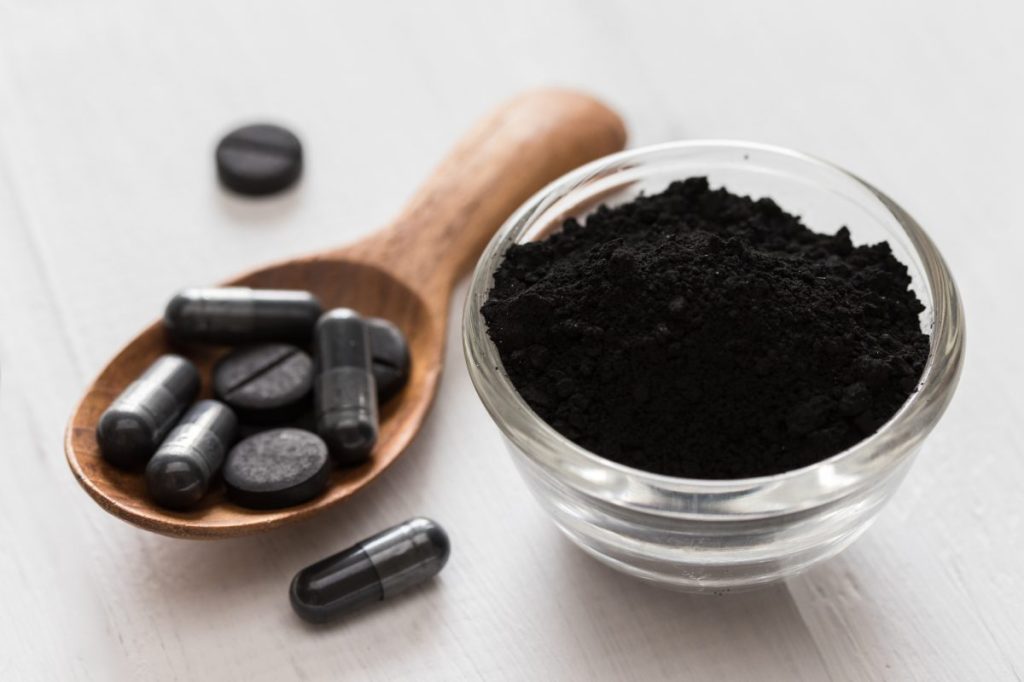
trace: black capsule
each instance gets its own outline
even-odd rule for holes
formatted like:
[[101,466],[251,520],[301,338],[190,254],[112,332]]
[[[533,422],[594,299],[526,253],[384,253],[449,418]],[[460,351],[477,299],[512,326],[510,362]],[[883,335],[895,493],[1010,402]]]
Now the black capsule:
[[193,401],[200,387],[200,375],[192,362],[175,355],[162,355],[136,380],[129,385],[113,402],[102,415],[98,423],[97,438],[104,458],[118,467],[127,468],[141,467],[147,462],[189,404]]
[[376,442],[378,431],[377,402],[368,327],[367,322],[351,309],[335,309],[324,314],[317,323],[314,336],[316,363],[317,367],[314,390],[317,431],[327,444],[333,457],[342,465],[357,465],[366,460]]
[[313,362],[307,353],[294,346],[286,344],[261,344],[236,349],[218,362],[213,371],[213,384],[215,395],[231,407],[242,422],[253,425],[278,425],[297,417],[312,407]]
[[242,344],[272,341],[307,343],[321,311],[320,301],[310,292],[294,290],[253,289],[244,287],[226,287],[222,288],[187,289],[179,293],[169,302],[164,315],[164,325],[174,339],[185,342],[225,344]]
[[148,491],[153,500],[161,506],[173,509],[184,510],[195,506],[203,496],[222,465],[227,451],[233,443],[237,427],[236,417],[229,407],[216,400],[203,400],[192,406],[149,461],[145,472]]
[[290,587],[290,600],[295,612],[306,621],[321,623],[346,614],[366,604],[389,598],[436,575],[447,562],[450,552],[449,537],[437,523],[425,518],[413,518],[303,569],[294,578]]
[[229,498],[241,506],[259,509],[271,509],[297,505],[315,498],[326,488],[330,471],[330,462],[327,446],[316,434],[295,428],[282,428],[263,432],[241,441],[230,450],[222,472]]
[[255,124],[240,128],[226,135],[216,147],[215,157],[219,178],[226,187],[238,193],[254,196],[271,194],[285,189],[295,182],[301,174],[303,163],[302,145],[299,139],[290,131],[279,126],[268,124]]
[[408,346],[404,336],[397,326],[387,320],[380,318],[368,318],[368,322],[373,362],[373,371],[379,403],[384,403],[398,393],[407,382],[410,369],[410,356]]

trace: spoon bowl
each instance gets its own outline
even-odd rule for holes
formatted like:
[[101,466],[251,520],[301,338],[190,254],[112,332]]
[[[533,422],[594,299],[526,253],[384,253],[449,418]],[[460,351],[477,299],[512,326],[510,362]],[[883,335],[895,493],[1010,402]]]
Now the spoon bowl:
[[[449,299],[454,284],[468,270],[501,222],[533,193],[572,168],[623,148],[626,130],[616,114],[587,95],[563,90],[538,90],[514,98],[478,124],[439,167],[393,223],[374,235],[342,249],[271,264],[228,281],[223,285],[306,290],[318,296],[325,309],[348,306],[367,316],[387,318],[405,333],[413,360],[408,384],[396,397],[381,406],[379,439],[369,462],[358,467],[334,469],[326,493],[303,505],[271,511],[245,509],[229,502],[219,481],[195,509],[181,513],[157,507],[148,497],[142,472],[121,470],[109,464],[100,454],[95,429],[101,415],[121,391],[161,354],[173,352],[187,356],[206,378],[226,348],[214,346],[175,346],[158,320],[127,344],[107,365],[89,387],[69,421],[64,447],[70,468],[86,492],[107,511],[142,528],[177,537],[200,538],[231,537],[270,529],[317,513],[344,500],[379,476],[405,449],[417,433],[432,404],[441,372]],[[205,381],[200,397],[210,397],[210,381]]]

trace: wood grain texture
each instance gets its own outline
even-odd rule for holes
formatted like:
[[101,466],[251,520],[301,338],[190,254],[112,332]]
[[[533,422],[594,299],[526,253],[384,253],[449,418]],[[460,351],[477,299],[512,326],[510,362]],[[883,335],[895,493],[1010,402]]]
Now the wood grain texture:
[[499,225],[528,197],[569,170],[623,148],[627,135],[619,116],[591,97],[565,90],[535,90],[514,98],[478,124],[435,171],[397,219],[385,229],[351,246],[265,266],[224,283],[261,289],[292,289],[313,292],[326,309],[346,307],[391,321],[404,331],[412,360],[408,383],[398,396],[381,407],[379,439],[368,462],[356,468],[334,468],[325,494],[303,504],[273,511],[247,509],[229,502],[220,483],[195,508],[183,513],[162,508],[149,499],[143,473],[115,468],[101,456],[95,430],[101,415],[120,393],[162,354],[179,353],[193,361],[206,379],[203,397],[210,397],[209,377],[224,349],[175,347],[158,320],[130,342],[108,364],[89,387],[68,423],[64,450],[71,470],[86,492],[105,510],[142,528],[182,538],[213,539],[264,531],[317,514],[349,498],[380,475],[410,445],[432,404],[441,370],[448,306],[454,282],[473,264]]
[[[5,483],[0,498],[0,680],[764,680],[1018,680],[1024,677],[1024,519],[1019,498],[1024,481],[1019,295],[1024,289],[1024,208],[1016,198],[1024,182],[1023,4],[1011,2],[821,2],[556,0],[341,3],[321,1],[222,0],[216,3],[97,0],[87,3],[0,0],[0,431]],[[216,283],[261,263],[356,242],[392,218],[452,142],[493,104],[518,91],[540,84],[565,84],[594,92],[625,115],[635,146],[681,138],[741,138],[790,146],[833,160],[886,190],[918,219],[942,250],[963,294],[970,340],[959,392],[893,501],[863,538],[836,559],[770,590],[718,599],[670,594],[621,578],[564,541],[526,491],[468,380],[458,343],[447,343],[435,407],[406,453],[355,498],[310,520],[274,532],[207,543],[181,541],[137,530],[102,511],[78,488],[63,459],[61,433],[77,398],[119,345],[139,331],[181,286]],[[417,513],[435,517],[452,535],[453,559],[434,583],[330,628],[307,628],[287,607],[287,582],[304,565]],[[294,192],[255,203],[227,195],[217,188],[211,154],[218,136],[237,124],[265,117],[292,126],[307,144],[307,173]],[[446,334],[458,334],[463,287],[457,286]]]

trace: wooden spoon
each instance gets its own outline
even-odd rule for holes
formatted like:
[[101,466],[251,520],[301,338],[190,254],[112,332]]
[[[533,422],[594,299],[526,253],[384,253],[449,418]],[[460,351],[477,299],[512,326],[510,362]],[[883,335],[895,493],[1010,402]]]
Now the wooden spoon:
[[392,224],[368,238],[338,250],[285,261],[244,274],[224,284],[268,288],[304,289],[315,293],[327,308],[343,306],[394,321],[406,334],[411,349],[412,369],[409,383],[398,396],[382,407],[379,440],[370,462],[356,469],[335,469],[327,493],[306,504],[277,511],[252,511],[233,505],[225,498],[222,486],[210,492],[197,510],[182,514],[157,507],[148,499],[142,474],[122,471],[108,464],[100,454],[94,430],[100,416],[116,396],[156,358],[166,352],[182,352],[195,361],[205,378],[224,348],[173,348],[159,321],[151,325],[124,347],[95,379],[70,419],[65,438],[66,457],[74,475],[87,493],[107,511],[142,528],[178,537],[218,539],[266,530],[314,514],[341,502],[377,477],[407,447],[419,429],[433,401],[441,369],[449,300],[454,283],[471,267],[498,226],[527,198],[557,177],[586,162],[622,149],[626,137],[623,123],[616,114],[589,96],[562,90],[532,91],[513,99],[478,124],[440,166]]

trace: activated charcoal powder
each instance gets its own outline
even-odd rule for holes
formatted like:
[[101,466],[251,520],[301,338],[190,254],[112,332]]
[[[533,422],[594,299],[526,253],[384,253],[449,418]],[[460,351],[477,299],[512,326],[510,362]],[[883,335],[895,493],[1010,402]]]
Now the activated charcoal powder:
[[672,183],[664,192],[590,214],[584,225],[572,218],[546,240],[511,246],[498,270],[482,312],[511,382],[535,412],[566,437],[600,456],[641,470],[687,478],[730,479],[774,474],[802,467],[834,455],[878,430],[914,392],[929,353],[929,339],[919,324],[923,306],[910,288],[908,269],[894,257],[887,243],[855,247],[845,226],[832,236],[812,231],[768,198],[756,200],[711,187],[704,177]]

